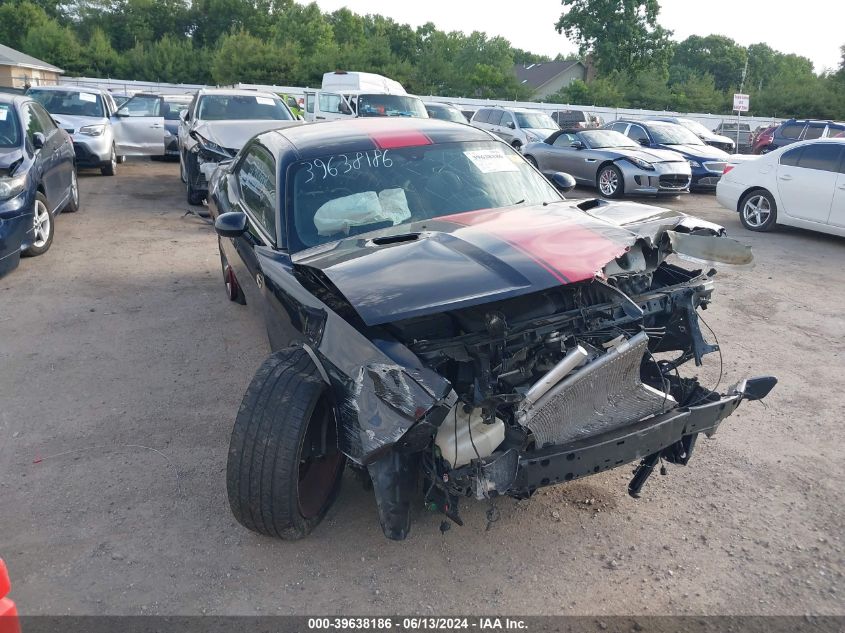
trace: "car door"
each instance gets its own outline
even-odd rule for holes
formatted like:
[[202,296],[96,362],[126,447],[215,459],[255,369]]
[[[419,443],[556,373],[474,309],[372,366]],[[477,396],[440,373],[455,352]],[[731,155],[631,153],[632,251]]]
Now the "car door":
[[585,171],[586,173],[584,158],[582,155],[586,150],[577,150],[570,145],[578,139],[574,134],[561,133],[555,140],[549,153],[550,157],[550,171],[557,171],[564,172],[569,174],[578,181],[582,181],[586,180]]
[[60,129],[42,106],[35,102],[29,104],[40,123],[46,138],[45,146],[51,152],[53,164],[51,169],[55,170],[56,184],[58,188],[57,196],[63,200],[69,198],[75,157],[73,147],[64,130]]
[[631,124],[626,134],[631,139],[641,145],[646,147],[651,145],[651,140],[645,128],[637,124]]
[[845,227],[845,149],[844,147],[840,159],[839,167],[831,207],[828,223],[833,226],[840,227]]
[[819,223],[827,223],[830,213],[838,178],[843,146],[838,143],[822,143],[803,145],[786,152],[781,156],[777,171],[777,186],[782,210],[791,217]]
[[237,207],[247,215],[247,230],[239,237],[232,240],[237,256],[228,258],[246,298],[247,304],[256,316],[265,317],[266,303],[264,299],[265,281],[256,249],[274,247],[276,232],[276,175],[275,160],[269,149],[255,141],[246,150],[233,171],[235,184],[238,190]]
[[44,145],[39,149],[35,150],[36,162],[40,164],[40,179],[50,211],[55,211],[57,207],[62,201],[62,192],[61,179],[58,169],[58,159],[56,155],[57,141],[55,134],[51,137],[43,127],[31,103],[24,103],[20,110],[22,126],[25,131],[30,147],[34,147],[36,133],[44,136]]
[[512,113],[506,111],[502,113],[499,123],[499,130],[498,135],[504,140],[510,144],[516,137],[516,123],[512,114]]
[[166,106],[160,96],[154,95],[140,94],[134,96],[124,103],[110,119],[115,139],[116,152],[120,155],[139,156],[159,156],[164,154],[164,114],[163,110]]

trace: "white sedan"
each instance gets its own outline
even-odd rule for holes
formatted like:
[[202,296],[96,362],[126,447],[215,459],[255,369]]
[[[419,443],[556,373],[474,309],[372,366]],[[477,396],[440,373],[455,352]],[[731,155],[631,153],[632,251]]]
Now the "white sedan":
[[756,159],[729,164],[717,185],[716,198],[723,206],[739,213],[742,224],[751,231],[769,231],[778,224],[794,226],[841,236],[845,236],[845,139],[832,138],[795,143],[761,156]]

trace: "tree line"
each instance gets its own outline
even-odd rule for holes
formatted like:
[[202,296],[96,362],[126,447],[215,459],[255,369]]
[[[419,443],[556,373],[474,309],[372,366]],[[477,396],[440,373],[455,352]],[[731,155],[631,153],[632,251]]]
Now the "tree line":
[[[513,64],[553,61],[549,57],[514,48],[506,38],[479,33],[444,32],[431,23],[415,28],[380,15],[359,15],[346,9],[323,13],[315,3],[305,5],[285,0],[0,0],[0,42],[62,68],[69,75],[108,77],[159,82],[211,84],[256,83],[318,87],[324,72],[336,69],[365,70],[397,78],[411,93],[528,101],[531,90],[516,81]],[[692,36],[677,44],[659,24],[658,0],[563,0],[564,12],[555,27],[579,44],[581,58],[593,68],[589,81],[576,81],[547,101],[591,105],[721,113],[730,112],[732,95],[742,85],[751,94],[752,112],[767,116],[806,116],[845,119],[845,49],[839,71],[815,75],[810,59],[777,51],[762,43],[746,48],[723,36]]]

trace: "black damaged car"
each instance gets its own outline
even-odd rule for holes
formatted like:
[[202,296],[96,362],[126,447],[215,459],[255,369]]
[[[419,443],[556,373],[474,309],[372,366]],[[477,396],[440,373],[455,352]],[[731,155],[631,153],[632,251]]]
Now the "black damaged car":
[[[546,179],[510,147],[481,130],[440,120],[334,121],[259,134],[211,177],[209,202],[219,240],[223,274],[229,298],[263,318],[273,351],[251,380],[236,418],[227,461],[228,498],[235,518],[250,530],[287,539],[304,537],[319,523],[337,496],[346,465],[371,479],[383,532],[394,540],[408,536],[412,503],[426,503],[460,524],[459,501],[466,498],[528,497],[539,488],[576,479],[641,459],[628,491],[635,497],[659,459],[687,465],[699,434],[711,435],[742,401],[764,398],[777,381],[770,377],[750,379],[720,393],[705,388],[688,368],[719,349],[703,337],[697,310],[708,307],[714,284],[710,262],[748,264],[751,250],[725,237],[723,227],[669,210],[640,204],[565,200],[557,189],[571,187],[572,179],[557,173]],[[700,270],[679,265],[672,254],[706,263]]]

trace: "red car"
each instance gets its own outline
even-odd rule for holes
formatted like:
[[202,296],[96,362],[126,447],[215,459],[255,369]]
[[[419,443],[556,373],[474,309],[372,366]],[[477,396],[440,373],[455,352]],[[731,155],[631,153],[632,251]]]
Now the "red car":
[[757,133],[756,133],[752,140],[752,154],[761,154],[766,147],[772,143],[774,135],[774,133],[778,126],[776,125],[772,125],[762,129]]
[[0,558],[0,633],[21,633],[18,616],[17,609],[14,603],[7,596],[11,588],[8,572],[4,561]]

